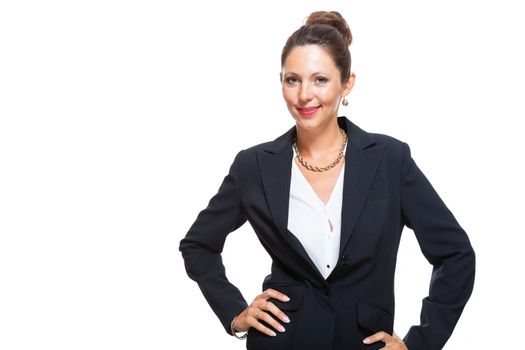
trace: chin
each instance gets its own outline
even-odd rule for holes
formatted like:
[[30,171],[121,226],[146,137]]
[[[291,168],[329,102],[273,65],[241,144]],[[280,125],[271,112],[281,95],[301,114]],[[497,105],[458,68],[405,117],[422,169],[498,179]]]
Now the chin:
[[311,118],[305,118],[300,116],[295,118],[297,126],[301,127],[302,129],[309,130],[313,130],[317,129],[320,124],[320,120],[318,118],[314,118],[310,117]]
[[326,122],[321,113],[319,113],[313,116],[306,117],[301,115],[297,113],[293,116],[296,122],[296,124],[304,129],[315,129],[319,127],[321,125]]

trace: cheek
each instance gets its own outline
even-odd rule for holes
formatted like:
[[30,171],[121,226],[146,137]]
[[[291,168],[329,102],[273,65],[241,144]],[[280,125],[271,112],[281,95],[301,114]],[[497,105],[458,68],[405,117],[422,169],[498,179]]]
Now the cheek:
[[339,95],[333,91],[329,90],[330,91],[324,91],[320,92],[319,97],[323,104],[330,105],[337,105]]
[[293,91],[290,90],[292,89],[284,88],[283,87],[282,94],[283,92],[283,97],[285,101],[288,105],[293,104],[294,100],[294,96]]

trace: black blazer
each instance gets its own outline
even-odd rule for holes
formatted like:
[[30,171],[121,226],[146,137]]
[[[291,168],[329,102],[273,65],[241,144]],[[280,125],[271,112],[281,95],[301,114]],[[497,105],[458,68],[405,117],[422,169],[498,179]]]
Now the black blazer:
[[403,226],[407,226],[414,231],[424,256],[433,266],[429,295],[423,299],[420,325],[411,327],[404,340],[410,350],[441,349],[451,334],[472,291],[475,271],[475,255],[467,236],[412,158],[407,144],[386,135],[367,133],[344,117],[338,117],[338,123],[348,134],[349,143],[346,155],[343,194],[340,257],[338,264],[325,281],[298,240],[287,228],[293,138],[295,134],[295,126],[273,141],[261,144],[239,152],[217,193],[199,215],[180,244],[188,276],[197,282],[206,299],[228,333],[232,319],[248,306],[240,291],[226,277],[221,255],[226,236],[248,220],[273,262],[271,274],[265,278],[262,288],[275,288],[292,298],[288,303],[270,299],[292,319],[284,332],[270,338],[253,328],[248,332],[247,348],[252,350],[309,349],[338,350],[379,349],[383,344],[363,345],[362,339],[382,329],[392,335],[394,318],[394,276],[398,247]]

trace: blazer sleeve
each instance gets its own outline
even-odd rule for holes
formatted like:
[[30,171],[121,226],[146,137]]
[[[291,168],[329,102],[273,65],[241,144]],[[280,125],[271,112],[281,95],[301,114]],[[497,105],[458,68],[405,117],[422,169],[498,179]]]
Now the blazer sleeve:
[[218,191],[211,199],[207,207],[200,212],[184,238],[181,240],[179,248],[182,254],[188,276],[197,283],[208,303],[223,325],[226,331],[230,335],[230,324],[234,317],[247,307],[247,303],[238,289],[227,279],[221,255],[227,235],[246,222],[240,202],[238,164],[241,151],[237,155]]
[[426,258],[433,266],[429,291],[429,295],[423,299],[420,320],[420,325],[411,327],[404,340],[409,350],[425,350],[442,349],[452,332],[473,290],[475,270],[475,253],[466,234],[414,161],[411,156],[409,146],[404,142],[403,147],[403,168],[401,194],[401,206],[403,223],[414,231],[422,252]]

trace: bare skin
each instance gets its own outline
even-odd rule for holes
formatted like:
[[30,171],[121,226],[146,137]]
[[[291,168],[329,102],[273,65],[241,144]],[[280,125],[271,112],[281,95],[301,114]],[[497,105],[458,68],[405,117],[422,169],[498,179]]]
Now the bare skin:
[[409,350],[405,344],[394,332],[392,336],[387,333],[383,331],[377,333],[364,339],[362,343],[368,344],[372,344],[381,341],[385,343],[385,346],[380,349],[397,350]]
[[[317,195],[326,206],[337,181],[339,175],[344,165],[344,156],[335,167],[327,171],[323,172],[314,172],[307,169],[301,164],[297,158],[294,160],[298,166],[301,172]],[[332,159],[324,163],[319,163],[323,165],[330,164],[338,155],[339,151],[337,151]]]
[[288,316],[267,299],[274,298],[286,302],[290,300],[288,296],[273,289],[268,289],[256,297],[252,303],[235,318],[233,328],[238,331],[247,331],[252,327],[269,336],[276,336],[276,333],[271,329],[265,326],[259,321],[262,320],[271,326],[276,330],[283,333],[285,329],[275,318],[279,319],[286,323],[290,322]]
[[[351,73],[349,78],[341,83],[341,74],[330,55],[321,46],[315,45],[297,46],[291,50],[282,68],[282,92],[289,111],[296,122],[297,140],[297,146],[303,158],[311,165],[322,167],[326,166],[336,159],[340,151],[343,140],[343,136],[337,123],[338,109],[342,98],[350,93],[355,81],[355,74]],[[268,299],[273,298],[286,302],[290,299],[278,290],[268,289],[255,298],[252,303],[233,320],[233,328],[238,331],[247,331],[254,328],[269,336],[277,336],[275,331],[284,332],[285,328],[281,323],[289,323],[289,317]],[[296,159],[294,160],[312,188],[317,194],[323,203],[327,203],[343,166],[345,161],[343,157],[335,167],[325,172],[315,172],[307,169]],[[383,341],[386,345],[385,349],[394,350],[404,350],[408,349],[397,335],[391,336],[385,332],[380,332],[366,338],[366,344],[371,344],[378,341]],[[305,108],[318,108],[314,114],[306,115],[302,113]],[[260,320],[264,321],[271,329],[262,324]]]

